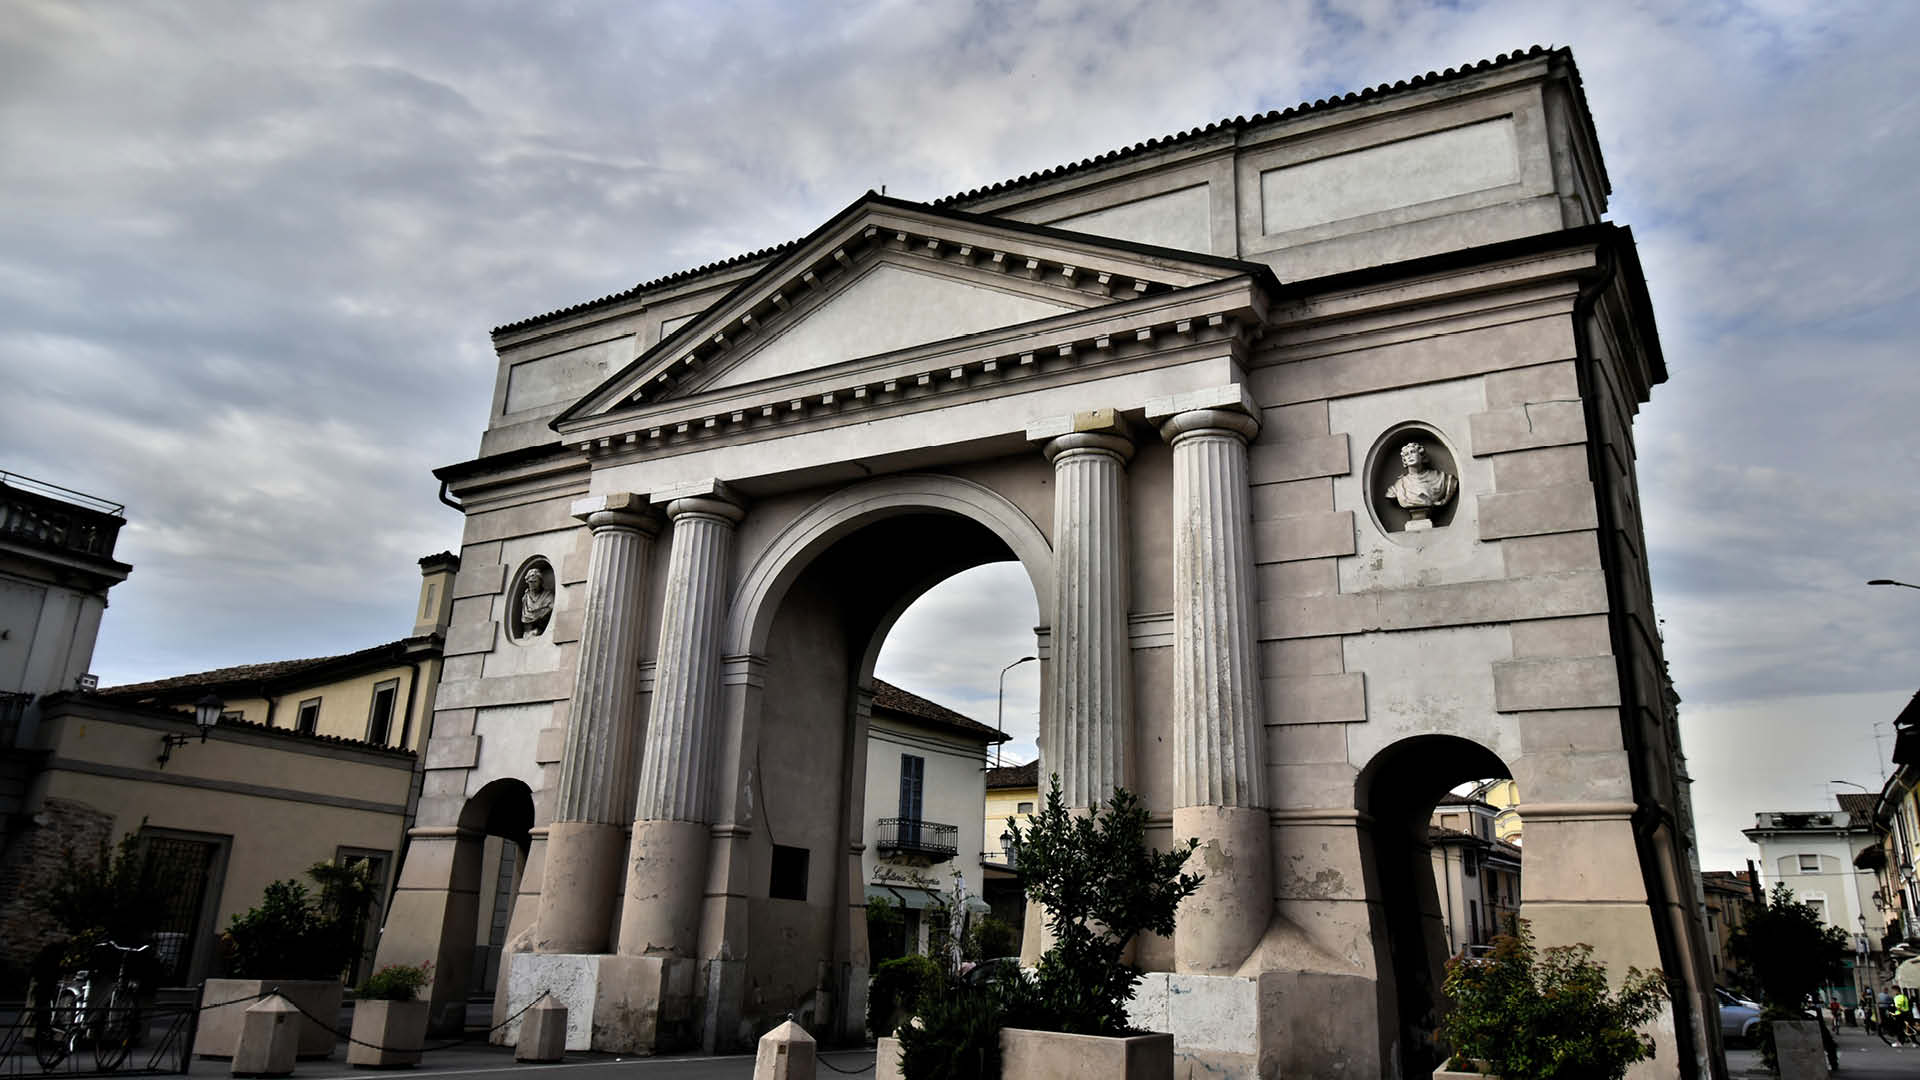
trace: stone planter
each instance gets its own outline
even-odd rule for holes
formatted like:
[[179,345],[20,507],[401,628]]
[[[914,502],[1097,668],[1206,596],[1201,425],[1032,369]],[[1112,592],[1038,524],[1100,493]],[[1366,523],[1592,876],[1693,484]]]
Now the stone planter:
[[[304,1058],[330,1058],[337,1038],[329,1028],[337,1023],[344,991],[338,980],[229,979],[208,979],[203,985],[194,1052],[198,1056],[232,1058],[238,1043],[245,1012],[263,991],[274,988],[309,1015],[302,1017],[297,1057]],[[203,1008],[209,1003],[234,1002],[211,1009]],[[322,1018],[326,1027],[311,1018]]]
[[[1500,1080],[1499,1075],[1490,1072],[1485,1062],[1478,1059],[1469,1059],[1463,1062],[1446,1061],[1432,1073],[1433,1080]],[[1462,1068],[1453,1068],[1457,1063]]]
[[1004,1027],[1000,1033],[1003,1080],[1174,1080],[1174,1046],[1172,1034],[1158,1033],[1121,1037],[1100,1037]]
[[347,1059],[349,1064],[356,1067],[385,1068],[412,1067],[421,1061],[429,1017],[429,1002],[422,1000],[403,1001],[372,999],[356,1001]]

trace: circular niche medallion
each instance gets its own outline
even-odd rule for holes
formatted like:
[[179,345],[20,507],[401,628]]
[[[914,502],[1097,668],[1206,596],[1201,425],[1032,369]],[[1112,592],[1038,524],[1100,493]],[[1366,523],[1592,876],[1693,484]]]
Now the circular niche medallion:
[[1365,476],[1368,489],[1368,504],[1377,527],[1394,540],[1418,543],[1426,535],[1451,524],[1460,500],[1456,457],[1444,437],[1434,428],[1423,423],[1407,422],[1393,426],[1377,440],[1368,455]]
[[509,639],[518,642],[529,642],[545,636],[551,623],[555,597],[555,577],[549,561],[543,557],[536,556],[523,563],[516,573],[509,596],[506,622]]

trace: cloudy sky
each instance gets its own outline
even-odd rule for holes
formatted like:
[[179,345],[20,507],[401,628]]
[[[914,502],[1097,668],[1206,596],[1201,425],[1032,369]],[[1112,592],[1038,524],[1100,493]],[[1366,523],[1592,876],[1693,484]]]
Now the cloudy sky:
[[[1708,866],[1733,866],[1751,852],[1737,831],[1755,809],[1831,805],[1830,778],[1879,785],[1875,738],[1920,680],[1920,591],[1864,587],[1871,576],[1919,581],[1914,272],[1920,111],[1908,79],[1920,5],[1695,0],[1653,5],[1530,0],[1003,3],[109,3],[13,1],[0,20],[0,467],[126,502],[130,521],[119,550],[136,574],[115,592],[93,667],[109,684],[235,663],[346,651],[407,632],[418,556],[458,544],[459,518],[435,501],[431,467],[474,456],[492,389],[489,327],[804,233],[870,186],[928,199],[1143,139],[1546,43],[1574,47],[1615,186],[1611,218],[1636,228],[1673,377],[1640,416],[1641,471],[1656,593],[1684,711]],[[983,569],[931,595],[890,642],[882,673],[990,721],[998,669],[1026,651],[1035,613],[1017,575]],[[1033,664],[1009,675],[1007,716],[1031,753]]]

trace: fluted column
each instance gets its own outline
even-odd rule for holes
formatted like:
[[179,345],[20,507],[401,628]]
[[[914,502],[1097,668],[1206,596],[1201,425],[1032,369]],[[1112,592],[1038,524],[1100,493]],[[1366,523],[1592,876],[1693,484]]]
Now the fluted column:
[[1251,407],[1187,409],[1165,418],[1160,432],[1173,446],[1174,694],[1174,835],[1201,839],[1207,881],[1183,905],[1175,930],[1175,968],[1182,973],[1225,974],[1234,972],[1260,940],[1271,915],[1270,831],[1265,798],[1264,728],[1260,708],[1247,443],[1260,427]]
[[1060,775],[1064,800],[1073,808],[1099,806],[1116,787],[1129,784],[1132,728],[1129,642],[1127,628],[1129,589],[1126,469],[1134,445],[1113,422],[1111,413],[1103,412],[1104,426],[1076,417],[1073,431],[1048,440],[1044,450],[1054,466],[1055,496],[1054,525],[1055,590],[1051,624],[1050,682],[1047,738],[1041,754],[1043,770]]
[[533,949],[550,953],[600,953],[608,949],[614,901],[619,885],[624,799],[632,784],[638,663],[649,557],[658,522],[641,497],[623,492],[577,501],[572,512],[592,528],[586,599],[569,717],[559,770],[553,822],[548,835],[545,880],[535,918]]
[[672,499],[665,508],[673,527],[649,724],[641,763],[625,903],[622,911],[619,951],[627,955],[667,955],[688,958],[695,956],[706,868],[721,687],[720,656],[733,536],[744,510],[717,481],[699,495]]

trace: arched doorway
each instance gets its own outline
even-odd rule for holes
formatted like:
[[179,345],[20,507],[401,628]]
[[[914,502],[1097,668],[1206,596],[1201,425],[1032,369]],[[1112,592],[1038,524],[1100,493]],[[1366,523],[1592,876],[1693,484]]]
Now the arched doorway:
[[[492,910],[501,906],[510,921],[529,847],[535,812],[531,788],[520,779],[504,778],[488,782],[467,798],[452,827],[418,827],[410,831],[388,928],[396,917],[411,921],[434,920],[441,928],[433,937],[383,932],[376,963],[431,963],[430,1022],[436,1032],[457,1034],[466,1027],[467,1008],[475,989],[477,959],[484,974],[491,942]],[[490,900],[488,918],[482,919],[482,894]],[[431,954],[419,948],[430,944]]]
[[[1395,1041],[1401,1076],[1430,1074],[1442,1060],[1433,1035],[1445,1006],[1441,988],[1446,963],[1459,939],[1469,944],[1488,929],[1484,910],[1461,911],[1466,899],[1449,894],[1444,886],[1448,866],[1434,855],[1435,811],[1456,787],[1489,779],[1512,779],[1508,765],[1485,746],[1461,737],[1435,734],[1410,737],[1383,748],[1359,774],[1355,806],[1371,818],[1371,839],[1363,851],[1374,887],[1375,927],[1376,964],[1382,980],[1382,1005],[1391,1011],[1390,1030]],[[1463,845],[1461,855],[1471,858],[1474,845]],[[1465,813],[1459,823],[1473,828]],[[1474,932],[1460,933],[1464,921]]]
[[[816,1029],[856,1038],[862,1027],[869,962],[865,906],[873,859],[866,842],[876,817],[892,817],[893,806],[868,808],[869,726],[876,710],[874,669],[887,635],[912,603],[952,576],[983,564],[1017,561],[1027,569],[1036,611],[1044,611],[1050,566],[1045,540],[1021,511],[982,487],[948,477],[903,477],[863,485],[830,496],[799,516],[746,577],[729,621],[738,642],[763,659],[765,691],[740,714],[741,822],[752,830],[742,843],[746,971],[740,1022],[757,1030],[794,1012]],[[977,864],[981,823],[977,808],[951,822]],[[976,787],[983,783],[984,743],[976,742],[976,757],[961,769]],[[929,746],[900,756],[938,760],[955,755],[954,747]],[[806,866],[803,885],[793,879],[795,864]]]

